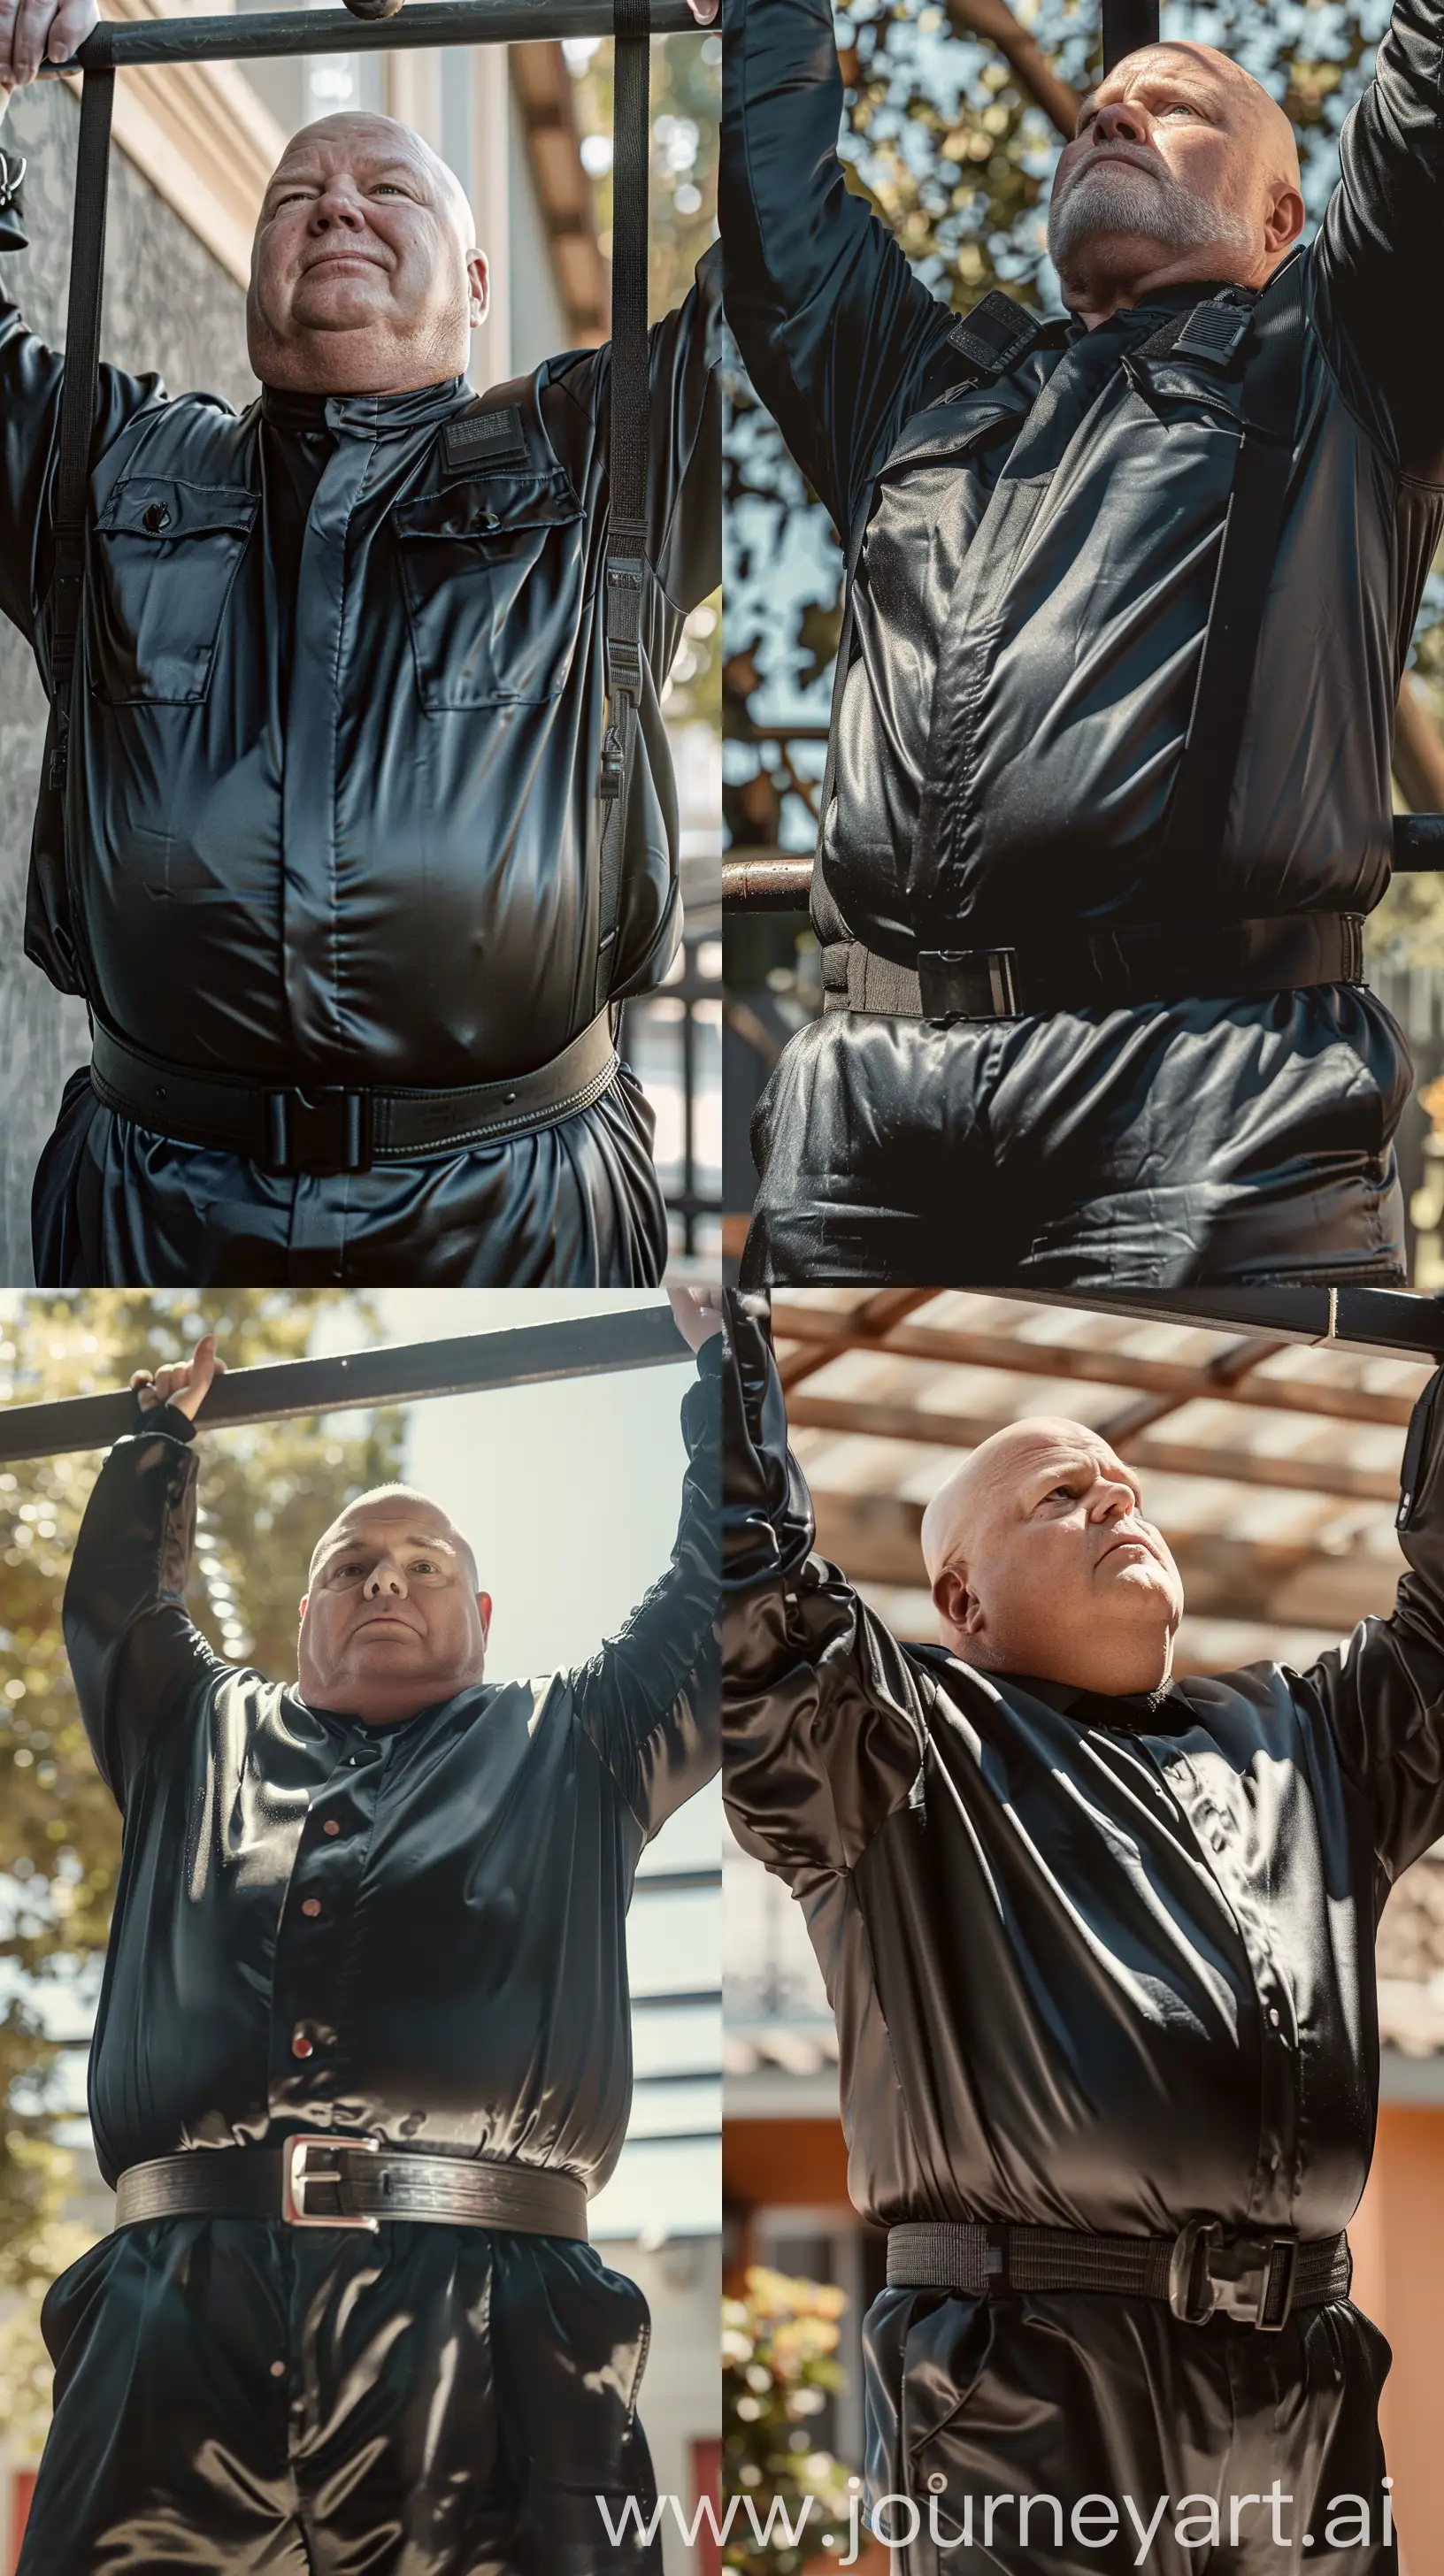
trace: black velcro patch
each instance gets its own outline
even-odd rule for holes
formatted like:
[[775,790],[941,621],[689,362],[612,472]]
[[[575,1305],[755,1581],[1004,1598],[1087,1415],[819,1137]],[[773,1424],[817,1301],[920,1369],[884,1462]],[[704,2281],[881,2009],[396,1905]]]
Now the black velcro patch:
[[1173,355],[1200,359],[1222,370],[1227,369],[1251,330],[1253,317],[1251,309],[1208,302],[1193,309],[1173,344]]
[[483,473],[493,467],[517,465],[526,461],[527,447],[520,409],[516,406],[506,406],[488,411],[470,412],[446,424],[442,436],[447,467],[454,468],[464,464]]

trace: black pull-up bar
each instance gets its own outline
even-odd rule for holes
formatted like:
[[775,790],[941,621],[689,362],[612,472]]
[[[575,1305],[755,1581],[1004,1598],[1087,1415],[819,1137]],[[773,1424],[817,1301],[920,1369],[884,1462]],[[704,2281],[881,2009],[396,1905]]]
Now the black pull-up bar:
[[997,1289],[992,1293],[1035,1304],[1057,1305],[1225,1332],[1232,1331],[1313,1345],[1346,1345],[1419,1361],[1444,1361],[1444,1302],[1412,1291],[1340,1286],[1334,1288],[1216,1289],[1203,1296],[1196,1290],[1156,1291],[1150,1293],[1045,1291],[1034,1287]]
[[[214,1381],[197,1418],[206,1430],[291,1418],[686,1362],[692,1356],[667,1306],[654,1305],[534,1326],[227,1371]],[[134,1397],[127,1390],[0,1409],[0,1464],[106,1447],[137,1427]]]
[[1102,0],[1102,25],[1104,70],[1109,70],[1126,54],[1158,42],[1160,31],[1159,0]]
[[[610,37],[614,34],[615,0],[411,0],[398,16],[376,22],[360,21],[343,7],[202,17],[172,16],[134,21],[101,21],[67,63],[42,63],[41,76],[202,60],[244,61],[284,55]],[[657,34],[705,34],[683,0],[652,0],[651,31]]]

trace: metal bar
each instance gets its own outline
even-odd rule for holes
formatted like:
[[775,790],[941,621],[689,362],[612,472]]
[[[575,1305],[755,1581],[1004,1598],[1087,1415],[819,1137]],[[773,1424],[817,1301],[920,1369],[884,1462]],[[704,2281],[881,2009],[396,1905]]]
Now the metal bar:
[[719,1889],[721,1885],[720,1863],[698,1867],[655,1870],[639,1874],[633,1881],[634,1895],[645,1892],[671,1894],[707,1889]]
[[[691,1356],[667,1306],[652,1306],[540,1325],[230,1371],[216,1380],[197,1418],[206,1430],[294,1417],[682,1362]],[[0,1463],[106,1447],[138,1425],[134,1399],[128,1391],[8,1407],[0,1412]]]
[[1264,1290],[1164,1291],[1142,1296],[1113,1292],[1074,1292],[1003,1288],[992,1293],[1036,1304],[1061,1305],[1223,1331],[1264,1332],[1295,1343],[1364,1346],[1401,1357],[1437,1361],[1444,1358],[1444,1306],[1438,1299],[1408,1291],[1340,1286]]
[[[507,43],[612,36],[614,19],[613,0],[411,0],[394,19],[364,22],[342,8],[194,17],[180,15],[133,21],[102,21],[66,63],[42,62],[41,77],[112,65],[123,68],[200,60],[246,61],[270,57],[483,43]],[[683,0],[654,0],[652,26],[656,34],[702,34]]]
[[630,1999],[631,2011],[713,2007],[720,2007],[723,1999],[721,1988],[667,1991],[655,1994],[633,1994]]
[[810,856],[773,852],[750,857],[740,854],[723,859],[723,908],[726,915],[741,912],[806,912],[809,906],[812,863]]
[[1160,25],[1159,0],[1102,0],[1102,25],[1104,70],[1109,70],[1127,54],[1159,41]]

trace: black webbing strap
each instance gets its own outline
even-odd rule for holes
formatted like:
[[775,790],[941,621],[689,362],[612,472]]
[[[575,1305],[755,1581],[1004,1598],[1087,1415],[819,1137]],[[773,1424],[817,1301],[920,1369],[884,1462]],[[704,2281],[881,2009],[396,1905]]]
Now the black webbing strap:
[[1178,884],[1178,872],[1214,863],[1222,847],[1247,719],[1268,592],[1277,558],[1301,387],[1303,342],[1302,262],[1297,253],[1265,290],[1254,310],[1253,339],[1243,385],[1243,426],[1186,740],[1166,815],[1158,858],[1161,884]]
[[[51,595],[50,694],[52,707],[49,776],[53,788],[63,789],[68,746],[73,679],[83,597],[90,462],[98,382],[111,118],[115,75],[112,67],[86,69],[83,79],[54,511],[54,569]],[[93,50],[108,45],[108,26],[102,21],[89,40]]]
[[[978,385],[996,381],[1036,343],[1044,326],[1038,319],[999,290],[990,290],[969,313],[957,319],[942,345],[958,354]],[[819,803],[818,858],[827,831],[835,784],[842,703],[851,666],[855,624],[855,587],[875,490],[876,476],[867,487],[848,536],[844,575],[844,612],[834,670],[825,765]],[[815,860],[812,883],[813,927],[825,945],[850,935],[825,887],[820,866]]]
[[647,579],[648,397],[648,288],[650,0],[615,0],[612,303],[608,534],[605,563],[604,629],[607,701],[598,790],[602,803],[596,1005],[600,1010],[609,998],[619,911],[628,809],[642,684],[642,611]]

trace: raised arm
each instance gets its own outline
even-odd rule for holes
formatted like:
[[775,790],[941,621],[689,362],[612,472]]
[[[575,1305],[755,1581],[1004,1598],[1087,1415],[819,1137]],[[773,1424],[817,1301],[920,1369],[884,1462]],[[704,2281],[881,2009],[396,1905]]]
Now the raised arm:
[[579,1722],[649,1840],[673,1812],[717,1774],[720,1758],[718,1706],[718,1458],[720,1314],[705,1331],[685,1328],[697,1352],[698,1374],[682,1402],[682,1428],[688,1455],[677,1535],[669,1565],[626,1624],[572,1680]]
[[1345,123],[1340,146],[1341,176],[1326,213],[1312,263],[1318,324],[1347,401],[1398,469],[1429,482],[1444,481],[1444,405],[1430,327],[1444,254],[1444,0],[1397,0],[1388,29],[1378,48],[1374,78]]
[[719,195],[727,315],[754,389],[775,418],[790,451],[845,535],[873,469],[917,400],[925,371],[951,326],[951,313],[920,283],[888,229],[846,185],[837,147],[844,100],[829,0],[733,0],[726,23]]
[[920,1708],[914,1672],[896,1642],[835,1567],[813,1553],[814,1517],[805,1481],[788,1447],[784,1397],[771,1348],[763,1300],[731,1295],[731,1349],[724,1404],[723,1610],[724,1666],[724,1799],[736,1839],[802,1893],[811,1884],[852,1867],[880,1824],[907,1799],[923,1759]]
[[215,1667],[215,1657],[185,1613],[184,1599],[194,1534],[197,1462],[191,1447],[193,1420],[218,1365],[212,1337],[204,1338],[190,1363],[133,1379],[143,1416],[141,1428],[116,1443],[103,1465],[81,1524],[64,1597],[63,1632],[81,1711],[98,1769],[123,1809],[128,1785],[149,1740],[171,1722],[192,1691]]
[[1345,1765],[1371,1792],[1375,1814],[1375,1848],[1380,1867],[1380,1903],[1397,1874],[1444,1833],[1444,1376],[1443,1369],[1432,1378],[1415,1408],[1406,1445],[1398,1537],[1408,1564],[1391,1617],[1364,1621],[1345,1644],[1322,1657],[1305,1678],[1318,1694]]
[[[47,672],[41,616],[52,578],[51,523],[63,360],[27,329],[10,292],[7,272],[0,266],[0,610],[40,651],[43,676]],[[0,139],[12,164],[20,157],[2,122],[14,88],[33,79],[42,59],[67,60],[97,22],[95,0],[0,0]],[[107,364],[100,371],[93,456],[102,453],[128,418],[164,393],[157,377],[135,378]],[[0,237],[0,255],[23,245],[23,231],[11,219]]]

